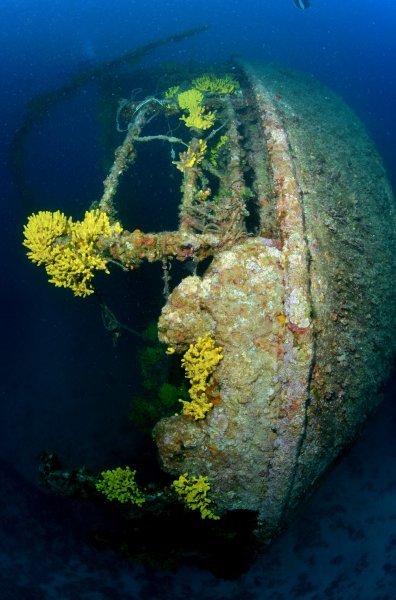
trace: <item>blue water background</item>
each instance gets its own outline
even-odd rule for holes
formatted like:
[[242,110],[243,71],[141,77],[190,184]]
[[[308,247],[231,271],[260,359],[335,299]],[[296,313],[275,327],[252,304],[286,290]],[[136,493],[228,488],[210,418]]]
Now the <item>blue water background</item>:
[[[116,1],[2,0],[0,11],[1,86],[0,91],[0,158],[2,249],[2,338],[0,428],[0,453],[3,487],[0,550],[0,598],[182,598],[187,594],[192,598],[355,598],[371,600],[396,597],[396,491],[394,386],[387,389],[387,399],[352,455],[334,473],[301,519],[245,577],[230,585],[199,571],[152,572],[104,555],[96,555],[79,534],[78,519],[68,503],[56,504],[37,489],[37,455],[44,446],[57,449],[74,465],[84,463],[96,469],[126,462],[133,453],[136,435],[125,416],[134,389],[136,352],[133,339],[122,339],[115,350],[103,327],[94,301],[74,299],[70,293],[47,285],[44,274],[28,263],[21,245],[21,228],[30,209],[17,194],[7,168],[7,148],[31,97],[61,85],[83,66],[114,58],[132,48],[188,28],[208,23],[210,30],[193,39],[155,52],[148,62],[159,63],[163,60],[218,62],[237,54],[309,72],[340,94],[362,119],[376,143],[394,187],[396,183],[396,7],[393,0],[314,0],[308,11],[297,11],[291,0],[233,1],[216,0],[157,2]],[[100,145],[95,117],[95,90],[89,86],[72,101],[58,108],[32,137],[29,158],[30,176],[41,196],[35,209],[61,209],[77,218],[101,192]],[[154,266],[138,275],[114,274],[112,299],[123,320],[138,328],[142,306],[155,309],[159,298],[143,297],[144,278],[161,276]],[[163,222],[166,207],[153,205],[151,213]],[[151,577],[155,587],[144,587]]]

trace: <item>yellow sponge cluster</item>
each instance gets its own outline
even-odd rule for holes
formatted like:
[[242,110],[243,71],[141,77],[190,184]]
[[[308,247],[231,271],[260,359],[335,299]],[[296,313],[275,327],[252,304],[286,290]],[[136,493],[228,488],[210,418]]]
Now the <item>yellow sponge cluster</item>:
[[207,142],[200,139],[193,145],[189,145],[188,149],[184,152],[179,155],[179,161],[174,161],[174,163],[178,169],[184,173],[186,170],[191,169],[199,165],[203,161],[205,153],[207,149]]
[[127,503],[131,503],[141,507],[146,500],[144,495],[139,488],[135,480],[136,470],[132,470],[127,466],[124,468],[119,467],[115,469],[103,471],[101,473],[101,477],[96,483],[96,489],[104,495],[109,500],[114,500],[123,504]]
[[178,94],[177,98],[178,104],[180,108],[188,111],[188,115],[183,115],[179,118],[184,121],[187,127],[191,127],[196,129],[205,130],[213,126],[216,118],[214,113],[209,111],[205,111],[205,107],[203,105],[203,95],[198,89],[190,89]]
[[190,478],[188,474],[184,473],[176,480],[172,483],[172,487],[188,508],[192,510],[199,510],[201,514],[201,519],[206,519],[219,520],[219,516],[213,513],[209,506],[211,502],[207,495],[210,490],[210,484],[206,476],[194,476]]
[[228,74],[221,78],[215,76],[214,74],[207,73],[193,80],[192,84],[194,88],[201,92],[219,95],[236,93],[240,87],[238,81]]
[[118,223],[111,225],[107,214],[97,210],[86,211],[84,220],[75,222],[59,211],[54,212],[42,211],[30,216],[24,230],[24,246],[28,248],[28,256],[34,263],[39,265],[44,264],[51,283],[58,287],[66,287],[71,289],[75,295],[84,297],[93,293],[92,281],[95,270],[103,270],[108,274],[107,259],[101,256],[96,246],[99,238],[108,238],[116,234],[121,233],[122,229]]
[[25,239],[23,243],[29,250],[27,254],[31,261],[38,265],[49,263],[52,259],[53,250],[53,246],[57,239],[66,234],[68,226],[68,220],[66,216],[59,211],[54,212],[46,211],[41,211],[28,217],[28,221],[24,228],[24,235]]
[[208,380],[215,368],[223,358],[221,347],[216,347],[214,340],[208,332],[204,337],[199,337],[196,343],[191,345],[184,355],[181,362],[186,372],[186,376],[190,381],[191,386],[189,390],[191,401],[180,400],[183,404],[183,414],[191,417],[195,420],[203,419],[206,415],[213,405],[208,398],[207,393]]

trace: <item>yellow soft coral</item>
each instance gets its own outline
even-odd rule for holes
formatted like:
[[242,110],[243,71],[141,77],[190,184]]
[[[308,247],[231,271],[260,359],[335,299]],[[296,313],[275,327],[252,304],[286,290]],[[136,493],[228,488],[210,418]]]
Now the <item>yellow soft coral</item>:
[[229,75],[224,76],[223,78],[219,78],[212,74],[206,73],[192,81],[192,84],[195,89],[201,92],[214,94],[218,95],[222,95],[234,93],[240,88],[239,83],[233,78]]
[[196,343],[191,345],[184,355],[181,362],[186,372],[186,378],[189,379],[191,386],[189,390],[191,401],[180,400],[183,404],[183,414],[191,417],[195,420],[203,419],[206,415],[213,405],[208,398],[207,393],[208,380],[215,368],[223,357],[221,347],[216,347],[214,340],[208,332],[204,337],[199,337]]
[[107,259],[100,254],[96,246],[99,238],[108,238],[121,232],[122,228],[118,223],[111,225],[107,214],[98,210],[86,211],[83,221],[74,222],[58,211],[54,213],[42,211],[30,217],[24,229],[25,240],[24,244],[29,250],[28,255],[31,260],[38,264],[45,264],[46,271],[50,278],[49,281],[58,287],[66,287],[71,289],[76,296],[86,296],[93,293],[92,281],[95,270],[103,270],[108,274]]
[[74,295],[84,297],[93,293],[92,281],[95,270],[104,270],[108,275],[107,261],[96,253],[93,243],[79,247],[71,245],[64,247],[58,246],[54,255],[54,261],[45,268],[49,277],[49,281],[57,287],[63,287],[71,289],[74,293]]
[[23,245],[29,249],[27,254],[30,260],[37,265],[50,262],[53,253],[54,244],[59,237],[63,236],[67,232],[68,224],[68,220],[66,216],[59,211],[54,212],[46,211],[40,211],[39,213],[29,216],[27,224],[24,227],[24,240]]
[[213,513],[209,506],[211,502],[207,495],[211,487],[207,477],[205,476],[197,476],[189,477],[188,473],[183,473],[177,480],[173,481],[172,486],[175,491],[189,509],[194,510],[199,510],[202,519],[207,519],[217,520],[221,517]]
[[179,93],[180,89],[180,87],[178,84],[177,86],[173,86],[167,89],[164,94],[165,99],[166,99],[170,100],[175,98],[175,96]]
[[118,468],[101,472],[101,477],[96,483],[96,489],[104,495],[107,499],[112,501],[114,500],[123,504],[128,503],[134,504],[140,507],[147,500],[139,488],[135,480],[136,470],[132,470],[127,466],[124,468],[118,467]]
[[200,139],[197,144],[191,144],[186,151],[179,155],[179,161],[174,161],[174,163],[178,169],[184,173],[187,170],[195,167],[201,163],[204,157],[207,147],[207,142]]
[[216,118],[214,112],[206,112],[203,103],[203,95],[198,89],[190,89],[178,94],[177,99],[179,107],[184,110],[188,111],[188,115],[183,115],[179,118],[184,121],[187,127],[190,127],[198,129],[205,130],[213,126]]
[[222,135],[215,146],[210,150],[210,154],[209,159],[212,165],[216,167],[218,166],[219,153],[220,154],[221,153],[223,149],[226,145],[229,139],[227,135]]

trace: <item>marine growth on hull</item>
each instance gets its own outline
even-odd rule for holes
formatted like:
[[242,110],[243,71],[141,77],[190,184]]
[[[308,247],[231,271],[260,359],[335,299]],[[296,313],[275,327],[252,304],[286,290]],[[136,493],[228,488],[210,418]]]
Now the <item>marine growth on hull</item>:
[[[162,265],[163,308],[150,332],[140,333],[145,344],[139,355],[145,394],[131,409],[132,418],[155,442],[163,475],[144,485],[133,461],[96,474],[64,470],[53,453],[43,454],[42,481],[54,490],[106,503],[129,523],[123,531],[109,537],[108,543],[138,553],[151,535],[157,553],[163,554],[183,522],[188,533],[177,535],[177,553],[202,557],[204,539],[218,549],[236,540],[252,547],[254,538],[268,541],[292,517],[293,513],[341,451],[350,444],[379,400],[378,387],[385,380],[394,350],[395,301],[391,283],[395,268],[395,204],[380,160],[362,125],[342,100],[310,77],[270,66],[240,62],[197,70],[177,68],[158,79],[155,94],[120,100],[114,117],[120,142],[105,180],[103,193],[78,220],[59,212],[38,211],[30,216],[23,232],[29,259],[46,270],[50,282],[82,298],[97,293],[97,272],[134,271],[145,261]],[[129,197],[144,193],[148,213],[163,205],[174,206],[173,230],[148,231],[129,227],[126,209],[116,203],[127,180]],[[123,327],[100,298],[105,324],[116,339]]]

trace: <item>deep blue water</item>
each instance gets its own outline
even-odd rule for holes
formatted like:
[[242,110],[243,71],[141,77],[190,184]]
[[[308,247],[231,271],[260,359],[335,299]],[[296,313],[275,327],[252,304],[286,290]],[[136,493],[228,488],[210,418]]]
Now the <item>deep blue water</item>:
[[[58,107],[30,137],[27,170],[36,195],[27,203],[20,195],[9,173],[7,156],[14,133],[21,122],[29,98],[61,85],[82,67],[107,60],[155,39],[208,23],[210,30],[190,40],[155,52],[144,65],[159,65],[163,60],[220,62],[236,54],[306,71],[337,91],[361,118],[376,143],[392,183],[396,186],[396,35],[396,7],[393,0],[313,0],[310,10],[300,12],[290,0],[205,0],[197,1],[73,0],[2,0],[0,10],[1,89],[0,156],[2,247],[2,335],[0,429],[1,512],[0,517],[0,599],[38,599],[175,598],[254,599],[315,598],[377,600],[396,598],[396,551],[395,384],[391,382],[384,403],[349,456],[336,467],[313,500],[286,533],[235,582],[225,582],[204,570],[181,567],[173,571],[160,571],[125,562],[116,555],[96,551],[86,539],[84,507],[44,494],[37,486],[38,453],[44,448],[55,448],[73,465],[87,464],[94,470],[127,462],[139,439],[125,416],[136,385],[136,339],[124,336],[115,349],[103,327],[95,301],[75,299],[69,292],[48,286],[43,275],[27,261],[21,243],[21,228],[31,210],[59,208],[78,217],[101,192],[103,174],[96,116],[97,98],[95,87],[89,85],[68,103]],[[146,283],[161,274],[154,267],[129,276],[115,275],[108,292],[121,320],[139,329],[142,311],[147,318],[158,310],[161,298],[143,294]],[[156,206],[141,229],[154,228],[172,218],[163,206]]]

